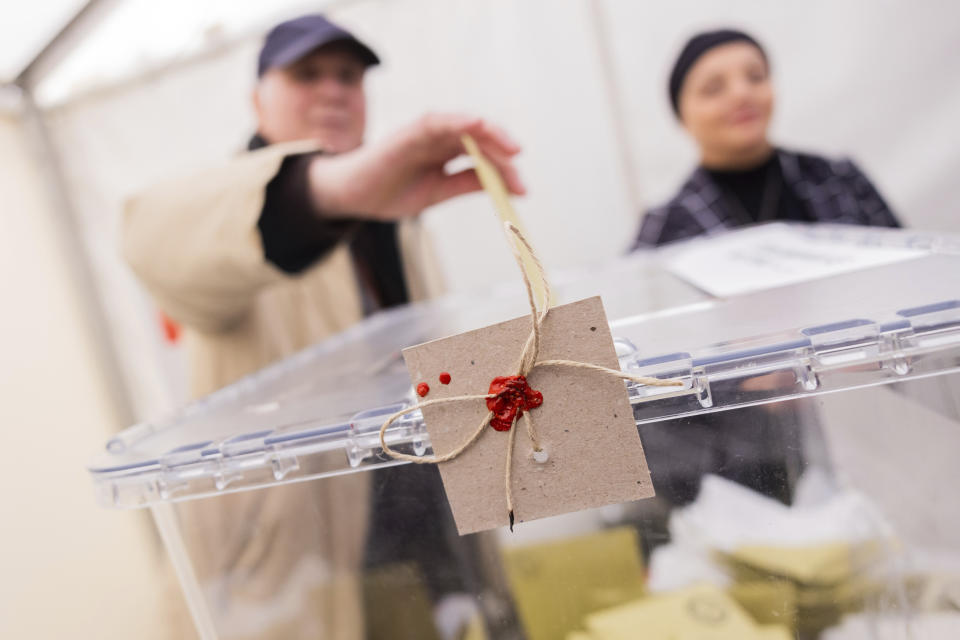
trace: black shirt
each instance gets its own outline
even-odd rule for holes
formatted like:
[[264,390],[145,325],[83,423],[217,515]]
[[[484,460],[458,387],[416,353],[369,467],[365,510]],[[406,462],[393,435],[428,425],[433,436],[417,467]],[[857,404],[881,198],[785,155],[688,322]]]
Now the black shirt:
[[[308,180],[309,164],[319,152],[286,156],[276,176],[267,185],[264,204],[258,223],[266,258],[286,273],[297,274],[308,268],[343,241],[348,242],[366,299],[373,298],[374,305],[367,312],[406,303],[408,296],[403,274],[395,223],[318,216],[310,198]],[[436,599],[447,593],[462,592],[471,589],[469,561],[460,552],[470,542],[458,537],[450,511],[445,506],[443,487],[436,467],[409,466],[378,469],[373,473],[371,519],[365,554],[365,568],[371,568],[412,561],[419,566],[428,591]],[[267,142],[257,134],[249,144],[251,150],[265,146]],[[377,614],[375,603],[368,603],[368,616]]]
[[[266,259],[286,273],[297,274],[309,268],[343,241],[348,243],[361,284],[366,313],[406,303],[408,299],[397,238],[396,223],[361,220],[354,218],[333,218],[320,216],[314,209],[309,192],[308,172],[311,161],[320,151],[289,156],[284,159],[278,172],[266,187],[265,200],[258,222]],[[269,143],[256,134],[247,146],[251,150],[263,147]]]
[[749,169],[733,170],[720,170],[704,169],[719,189],[725,206],[731,214],[743,224],[773,220],[811,221],[812,219],[803,203],[798,199],[784,179],[783,172],[778,154],[773,152],[768,159],[759,165]]

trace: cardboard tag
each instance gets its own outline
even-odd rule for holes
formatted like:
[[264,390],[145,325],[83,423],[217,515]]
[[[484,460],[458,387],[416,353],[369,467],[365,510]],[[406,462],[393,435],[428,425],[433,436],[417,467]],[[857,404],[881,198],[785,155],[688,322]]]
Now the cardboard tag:
[[[551,366],[535,368],[528,377],[529,385],[543,394],[543,405],[529,412],[549,459],[544,463],[535,462],[523,422],[518,420],[512,472],[515,518],[521,522],[655,495],[624,382],[598,372]],[[487,393],[493,377],[513,374],[531,327],[531,318],[526,316],[484,328],[408,348],[402,351],[414,385],[425,383],[431,387],[426,399]],[[460,456],[438,466],[460,535],[508,525],[504,475],[509,434],[487,427],[482,436]],[[620,368],[600,297],[595,297],[551,309],[543,324],[540,360],[562,359]],[[459,447],[472,433],[488,411],[483,400],[430,405],[422,411],[435,453],[442,455]],[[441,372],[450,374],[449,384],[440,383]]]

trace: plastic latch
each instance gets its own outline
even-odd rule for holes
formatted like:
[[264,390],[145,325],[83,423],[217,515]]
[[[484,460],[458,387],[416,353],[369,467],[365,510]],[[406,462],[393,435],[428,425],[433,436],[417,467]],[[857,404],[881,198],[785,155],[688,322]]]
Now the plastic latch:
[[704,409],[713,407],[712,391],[709,378],[703,368],[699,368],[691,372],[691,388],[694,392],[699,403]]
[[813,392],[819,387],[820,382],[810,357],[802,357],[794,369],[794,374],[797,382],[803,390]]
[[819,366],[826,367],[840,366],[878,358],[880,351],[880,336],[881,330],[879,324],[871,320],[863,319],[852,319],[845,321],[806,328],[801,331],[810,341],[814,359]]
[[913,333],[905,340],[913,347],[930,348],[960,342],[960,300],[950,300],[933,304],[901,310],[897,314],[908,321]]
[[[348,461],[352,467],[357,467],[366,461],[384,461],[389,459],[381,450],[379,435],[380,429],[389,416],[412,405],[406,401],[356,413],[350,421],[350,437],[347,446]],[[385,438],[388,444],[397,451],[419,456],[423,455],[431,448],[421,412],[417,410],[404,415],[393,423],[386,431]]]
[[300,467],[299,462],[296,456],[289,453],[285,453],[278,447],[274,446],[270,458],[270,464],[274,478],[278,481],[282,480],[291,473],[297,471]]
[[161,500],[167,500],[188,487],[190,479],[204,476],[207,472],[204,462],[207,448],[211,445],[213,441],[205,441],[175,448],[159,457],[160,471],[155,480],[155,489]]
[[912,366],[911,359],[904,352],[905,338],[909,338],[910,331],[909,324],[905,326],[898,326],[892,329],[888,328],[881,337],[881,351],[884,356],[880,364],[884,368],[888,369],[901,376],[910,373]]
[[237,436],[222,442],[219,447],[220,455],[214,475],[215,488],[221,491],[225,489],[231,484],[243,478],[244,469],[266,466],[268,454],[264,442],[265,438],[271,434],[271,429]]
[[[685,352],[679,352],[650,358],[629,360],[623,368],[628,372],[633,374],[664,379],[671,378],[681,379],[683,386],[660,387],[650,386],[632,382],[627,383],[631,400],[637,400],[661,396],[675,395],[689,392],[695,385],[693,370],[693,360],[690,354]],[[708,381],[702,381],[709,387]]]

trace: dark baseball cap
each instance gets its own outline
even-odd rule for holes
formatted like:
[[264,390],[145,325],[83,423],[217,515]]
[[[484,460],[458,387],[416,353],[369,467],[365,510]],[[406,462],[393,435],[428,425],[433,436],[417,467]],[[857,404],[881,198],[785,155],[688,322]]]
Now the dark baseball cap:
[[359,59],[368,67],[379,64],[379,58],[371,49],[348,31],[328,20],[324,15],[312,14],[303,16],[280,23],[268,33],[258,59],[258,77],[273,67],[285,67],[297,61],[318,48],[333,43],[346,43],[355,51]]

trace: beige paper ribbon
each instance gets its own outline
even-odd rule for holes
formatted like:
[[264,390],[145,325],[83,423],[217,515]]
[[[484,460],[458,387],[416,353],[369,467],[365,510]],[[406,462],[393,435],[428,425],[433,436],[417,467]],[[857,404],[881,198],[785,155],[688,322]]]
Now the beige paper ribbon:
[[[527,237],[526,231],[512,204],[509,193],[499,172],[491,162],[483,155],[474,139],[465,133],[462,137],[462,142],[468,154],[474,162],[477,175],[484,190],[490,198],[497,214],[502,224],[510,223],[520,230],[522,236]],[[548,287],[540,284],[546,280],[534,277],[537,268],[535,256],[530,244],[525,240],[525,247],[521,252],[522,260],[520,265],[521,269],[532,282],[536,299],[542,308],[552,306],[553,302],[550,298]]]

